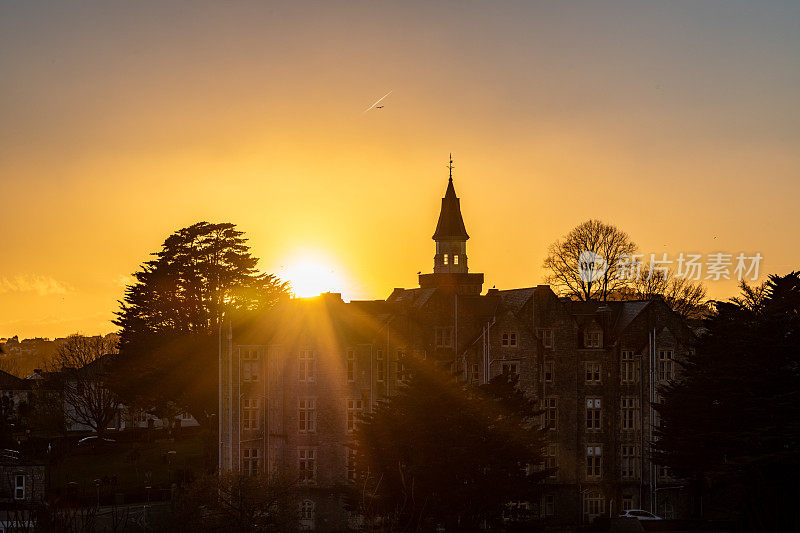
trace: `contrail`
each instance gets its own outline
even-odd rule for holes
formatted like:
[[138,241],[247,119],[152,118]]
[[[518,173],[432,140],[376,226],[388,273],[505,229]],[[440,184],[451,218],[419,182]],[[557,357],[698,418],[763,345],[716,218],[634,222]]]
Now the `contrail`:
[[362,112],[364,113],[368,112],[393,92],[391,89],[390,91],[383,96]]

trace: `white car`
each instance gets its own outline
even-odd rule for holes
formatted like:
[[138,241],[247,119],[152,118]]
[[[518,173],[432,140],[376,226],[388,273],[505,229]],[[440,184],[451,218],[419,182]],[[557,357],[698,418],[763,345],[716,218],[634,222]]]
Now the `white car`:
[[642,510],[632,509],[633,510],[628,510],[621,514],[619,518],[634,518],[638,520],[662,520],[662,518],[655,515],[647,511]]
[[95,435],[82,438],[77,442],[77,446],[82,447],[98,448],[112,445],[116,442],[114,439],[106,438],[102,438]]

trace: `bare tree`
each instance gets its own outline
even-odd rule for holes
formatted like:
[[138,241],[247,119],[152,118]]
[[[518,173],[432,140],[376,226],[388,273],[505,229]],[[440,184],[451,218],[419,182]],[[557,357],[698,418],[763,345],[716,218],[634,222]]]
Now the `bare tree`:
[[613,293],[622,291],[628,281],[618,274],[621,258],[632,256],[637,251],[637,246],[626,233],[614,226],[593,219],[582,223],[573,229],[564,237],[552,243],[543,266],[549,272],[545,280],[562,294],[580,300],[597,300],[606,301]]
[[177,496],[173,504],[172,527],[188,529],[194,531],[220,531],[224,529],[239,531],[296,531],[298,527],[298,496],[296,483],[288,478],[270,477],[265,474],[250,476],[238,473],[226,473],[221,475],[213,474],[204,476],[196,480]]
[[110,354],[117,353],[116,340],[110,337],[87,337],[79,335],[72,335],[59,348],[49,366],[51,371],[57,372],[64,401],[64,414],[68,423],[86,425],[101,435],[115,417],[119,408],[119,402],[115,394],[106,386],[107,368]]
[[684,319],[696,319],[701,318],[705,315],[709,308],[707,301],[707,290],[703,282],[692,280],[686,277],[677,277],[673,271],[656,271],[648,265],[641,268],[641,274],[630,280],[630,286],[621,292],[622,299],[640,299],[647,300],[657,297],[663,298],[667,304]]

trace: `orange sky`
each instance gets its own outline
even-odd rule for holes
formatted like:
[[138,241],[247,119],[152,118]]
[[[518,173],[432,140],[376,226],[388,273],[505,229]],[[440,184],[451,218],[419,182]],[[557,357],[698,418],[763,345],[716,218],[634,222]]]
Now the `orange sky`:
[[[269,2],[92,4],[5,2],[0,7],[0,185],[3,201],[0,274],[0,336],[60,336],[73,332],[107,332],[128,275],[174,230],[200,220],[233,222],[246,232],[264,270],[278,272],[305,257],[328,264],[345,283],[341,288],[347,298],[385,298],[394,286],[416,286],[416,272],[432,270],[433,232],[447,177],[447,154],[454,152],[455,181],[467,227],[471,270],[486,273],[486,287],[510,288],[540,283],[546,246],[585,218],[596,217],[626,229],[644,252],[762,253],[762,272],[786,272],[800,265],[796,208],[800,194],[800,67],[800,5],[788,2],[737,3],[708,1],[665,3],[615,2],[368,2],[307,4]],[[710,283],[712,297],[734,294],[735,283]],[[362,113],[364,108],[391,89],[383,109]]]

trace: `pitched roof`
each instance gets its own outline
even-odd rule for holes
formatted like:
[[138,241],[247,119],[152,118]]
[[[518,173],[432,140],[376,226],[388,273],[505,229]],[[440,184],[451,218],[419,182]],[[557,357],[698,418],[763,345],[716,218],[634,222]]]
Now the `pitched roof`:
[[[593,320],[599,323],[604,323],[608,328],[608,332],[615,336],[619,335],[642,313],[653,300],[636,300],[632,301],[572,301],[568,303],[570,311],[578,324],[584,326],[589,324]],[[606,314],[606,319],[600,319],[600,314]]]
[[436,229],[433,238],[434,240],[451,239],[455,239],[468,240],[469,236],[466,231],[460,208],[460,201],[455,192],[453,182],[451,176],[445,195],[442,200],[442,205]]
[[23,379],[6,372],[0,370],[0,390],[24,390],[29,388],[29,384]]
[[398,303],[417,308],[424,306],[437,290],[435,287],[430,287],[426,288],[402,289],[395,289],[386,301],[392,303]]
[[501,298],[505,306],[512,310],[516,315],[534,295],[535,287],[528,287],[530,288],[525,288],[505,290],[498,290],[497,293]]

